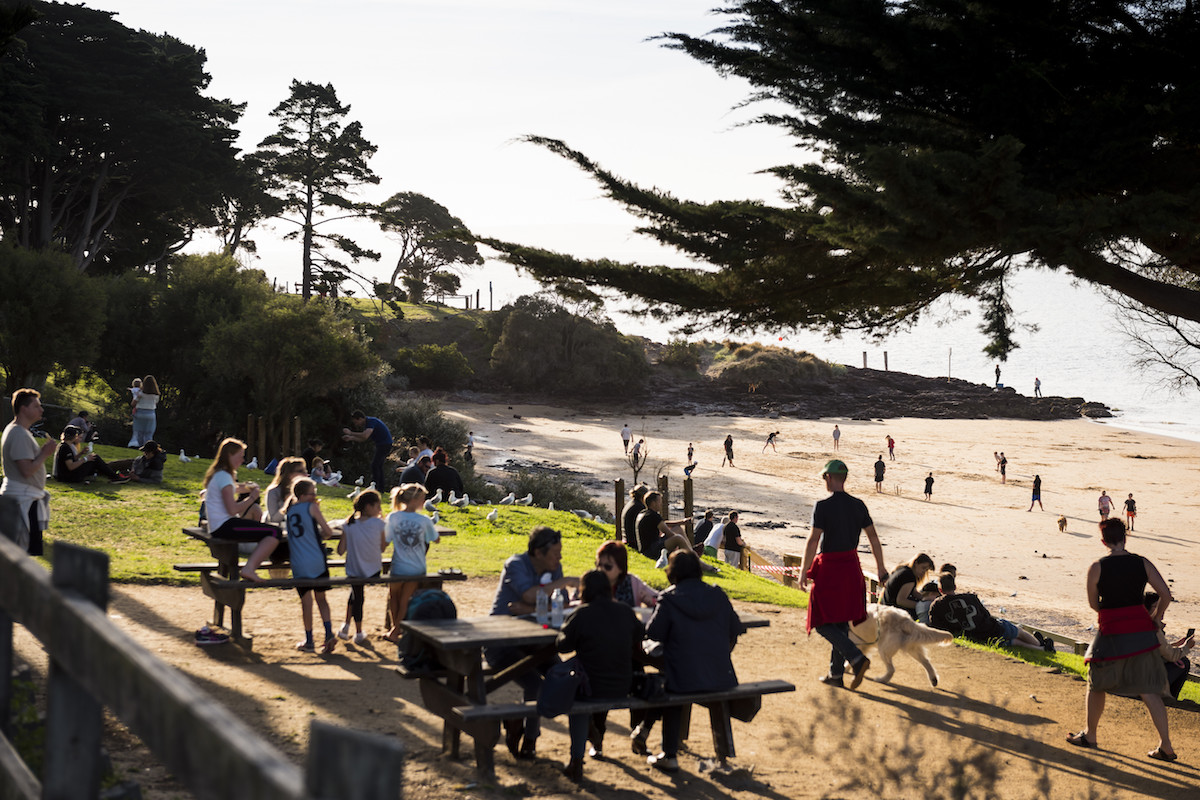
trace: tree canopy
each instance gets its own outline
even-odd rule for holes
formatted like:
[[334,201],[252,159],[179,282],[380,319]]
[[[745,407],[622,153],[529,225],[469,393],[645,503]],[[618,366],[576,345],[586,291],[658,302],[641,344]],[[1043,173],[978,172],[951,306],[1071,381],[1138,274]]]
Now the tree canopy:
[[1018,0],[993,4],[960,0],[739,0],[718,11],[727,23],[704,37],[664,33],[664,43],[752,86],[748,102],[765,108],[752,121],[782,128],[814,159],[766,168],[781,180],[782,205],[753,201],[689,202],[618,177],[560,141],[530,137],[593,174],[608,195],[644,220],[640,231],[706,264],[693,270],[585,259],[492,240],[508,260],[547,282],[567,280],[616,289],[644,303],[643,312],[667,317],[681,313],[729,327],[792,326],[827,330],[864,329],[880,334],[915,320],[945,294],[975,298],[983,305],[990,352],[1001,358],[1017,346],[1004,281],[1015,270],[1036,266],[1060,270],[1173,317],[1200,321],[1200,227],[1200,61],[1194,54],[1200,19],[1187,0]]
[[457,266],[481,265],[483,261],[472,236],[460,218],[452,215],[445,207],[428,197],[414,192],[402,192],[393,195],[380,205],[373,216],[384,232],[391,234],[400,243],[401,251],[390,279],[393,285],[403,276],[410,302],[421,304],[431,289],[457,291],[460,277],[453,271]]
[[112,13],[65,4],[34,2],[37,19],[19,31],[0,59],[0,234],[23,247],[40,250],[55,246],[70,254],[79,270],[122,270],[155,262],[187,241],[196,228],[213,225],[212,209],[219,203],[221,182],[235,169],[234,124],[244,107],[202,94],[209,83],[205,53],[170,36],[132,30],[114,21]]
[[[379,254],[362,247],[343,234],[317,231],[317,227],[348,216],[366,216],[371,206],[353,200],[350,195],[356,187],[380,182],[367,162],[378,148],[363,137],[361,122],[344,122],[351,106],[340,103],[333,85],[292,80],[289,96],[270,113],[279,121],[279,130],[262,141],[256,156],[268,180],[268,189],[282,204],[282,217],[298,227],[286,236],[302,240],[302,292],[305,299],[310,298],[315,277],[324,289],[336,290],[347,274],[348,266],[335,254],[340,252],[354,263],[362,259],[378,260]],[[344,212],[329,218],[326,213]]]

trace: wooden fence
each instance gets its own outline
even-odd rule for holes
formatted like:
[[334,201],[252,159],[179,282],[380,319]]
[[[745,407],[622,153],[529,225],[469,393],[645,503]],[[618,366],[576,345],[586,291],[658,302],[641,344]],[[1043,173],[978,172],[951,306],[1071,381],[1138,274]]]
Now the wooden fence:
[[[53,570],[50,574],[0,532],[0,798],[92,800],[99,795],[103,708],[108,707],[196,797],[212,800],[334,798],[353,800],[393,800],[401,796],[403,762],[401,746],[396,741],[315,721],[311,725],[308,764],[304,772],[179,671],[156,658],[108,621],[108,557],[104,553],[60,542],[53,547]],[[45,743],[44,776],[33,776],[13,746],[13,623],[22,625],[44,645],[49,657]]]

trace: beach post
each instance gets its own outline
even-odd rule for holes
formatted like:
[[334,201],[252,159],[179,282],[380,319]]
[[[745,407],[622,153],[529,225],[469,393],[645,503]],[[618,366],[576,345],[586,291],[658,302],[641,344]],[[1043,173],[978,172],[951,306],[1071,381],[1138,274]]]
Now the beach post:
[[669,479],[667,475],[659,475],[657,483],[659,491],[662,497],[662,509],[664,513],[667,513],[670,507],[669,483]]
[[624,541],[623,530],[623,513],[625,490],[625,483],[623,479],[618,479],[614,482],[615,498],[615,539],[618,541]]

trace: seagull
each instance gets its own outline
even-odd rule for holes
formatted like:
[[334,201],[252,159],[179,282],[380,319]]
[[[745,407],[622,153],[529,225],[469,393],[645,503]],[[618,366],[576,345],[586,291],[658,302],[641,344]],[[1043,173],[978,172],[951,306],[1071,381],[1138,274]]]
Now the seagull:
[[259,468],[257,459],[256,455],[251,461],[246,464],[246,468],[251,469],[257,469]]
[[451,505],[456,505],[458,498],[455,491],[452,489],[447,500]]
[[435,494],[428,501],[435,504],[439,503],[443,501],[443,493],[440,487]]
[[375,481],[372,481],[367,488],[367,490],[372,491],[378,491],[376,485]]
[[189,463],[192,459],[186,455],[183,449],[180,450],[179,460],[183,463]]
[[486,515],[486,519],[491,523],[495,523],[497,519],[498,515],[498,509],[494,509]]
[[347,498],[353,500],[357,498],[359,494],[361,494],[363,490],[361,486],[356,486],[347,496]]
[[552,501],[548,503],[548,510],[550,511],[554,511],[555,507],[553,501]]
[[526,506],[532,505],[533,501],[533,494],[529,493],[523,498],[515,500],[515,504],[519,505]]
[[330,475],[330,480],[335,482],[340,482],[341,478],[343,477],[343,473],[340,471],[335,471]]
[[432,514],[432,513],[436,513],[437,507],[437,503],[432,499],[428,499],[424,504],[424,510]]
[[469,495],[465,494],[460,498],[455,499],[452,492],[450,500],[450,504],[459,508],[467,506],[471,503]]
[[362,475],[361,474],[355,482],[355,485],[361,487],[364,485],[364,476]]
[[580,518],[584,520],[590,520],[594,517],[590,513],[585,510],[576,509],[571,512],[580,517]]
[[438,511],[434,511],[432,515],[431,520],[435,525],[439,522],[440,518],[440,514]]
[[499,500],[498,503],[500,505],[509,505],[514,503],[515,497],[515,492],[510,492],[507,496]]

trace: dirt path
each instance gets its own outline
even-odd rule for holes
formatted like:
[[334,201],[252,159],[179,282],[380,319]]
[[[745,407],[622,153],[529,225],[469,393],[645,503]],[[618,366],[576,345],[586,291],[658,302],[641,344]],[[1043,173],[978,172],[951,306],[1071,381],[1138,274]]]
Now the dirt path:
[[[1119,797],[1196,798],[1200,792],[1200,717],[1195,708],[1169,710],[1173,736],[1181,761],[1169,766],[1144,757],[1154,742],[1150,721],[1139,702],[1111,698],[1099,734],[1104,751],[1079,751],[1064,743],[1065,734],[1080,727],[1084,692],[1081,681],[997,656],[955,647],[939,648],[932,657],[941,675],[940,687],[931,690],[919,665],[902,656],[891,686],[868,682],[855,694],[817,684],[829,654],[822,639],[805,636],[802,612],[753,605],[772,619],[771,627],[746,633],[733,655],[741,680],[782,678],[797,684],[796,693],[768,697],[753,724],[734,723],[739,768],[727,774],[709,772],[712,749],[701,712],[678,779],[659,775],[628,750],[626,718],[619,711],[612,716],[606,747],[609,760],[587,762],[583,790],[576,790],[555,769],[565,761],[568,744],[564,719],[545,723],[537,761],[517,764],[505,753],[497,752],[498,787],[474,787],[473,759],[452,762],[440,756],[440,724],[420,704],[417,687],[394,674],[395,648],[379,639],[383,592],[368,591],[367,615],[374,643],[365,649],[341,645],[329,657],[297,652],[299,605],[294,593],[263,590],[253,593],[246,621],[256,640],[251,653],[232,645],[197,648],[191,637],[212,608],[197,588],[115,586],[109,617],[153,653],[180,669],[301,765],[306,754],[308,726],[314,718],[397,737],[408,749],[405,796],[415,798],[594,796],[606,800],[680,797],[716,800],[865,797]],[[113,738],[114,759],[129,776],[139,781],[148,800],[181,796],[179,788],[130,736]],[[480,579],[453,587],[460,615],[486,614],[495,583]],[[20,656],[45,669],[28,634],[18,629]],[[953,794],[951,782],[960,771],[972,787],[968,794]],[[337,620],[345,592],[330,595]]]

